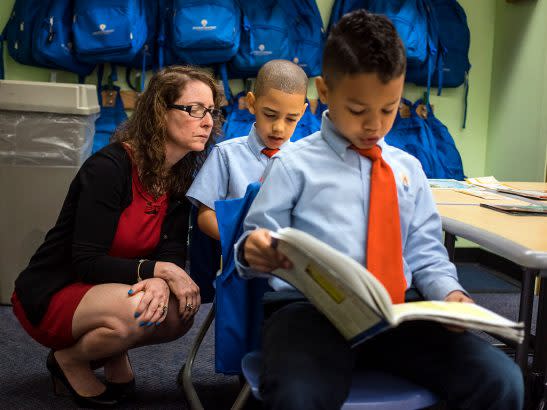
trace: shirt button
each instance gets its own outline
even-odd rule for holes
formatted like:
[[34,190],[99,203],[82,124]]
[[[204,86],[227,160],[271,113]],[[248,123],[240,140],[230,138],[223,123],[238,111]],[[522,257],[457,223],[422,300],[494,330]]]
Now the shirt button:
[[166,239],[164,240],[168,239],[168,235],[166,234],[164,234],[163,237],[163,239]]

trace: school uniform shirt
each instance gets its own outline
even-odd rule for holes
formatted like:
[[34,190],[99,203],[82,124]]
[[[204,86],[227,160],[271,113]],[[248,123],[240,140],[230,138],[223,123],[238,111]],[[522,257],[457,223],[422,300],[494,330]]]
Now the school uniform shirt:
[[[245,232],[236,245],[236,254],[248,234],[259,227],[274,231],[282,227],[293,227],[306,232],[314,236],[366,266],[367,223],[368,219],[371,161],[349,148],[350,142],[341,135],[327,116],[328,110],[322,117],[321,130],[293,144],[273,157],[265,172],[263,184],[245,219]],[[382,155],[393,171],[397,188],[403,250],[404,274],[407,286],[414,285],[427,300],[443,300],[451,291],[464,290],[458,282],[455,266],[448,259],[447,252],[441,241],[442,235],[441,222],[426,177],[418,160],[401,150],[390,146],[382,139],[377,143],[382,149]],[[242,277],[265,276],[259,272],[254,271],[237,260],[236,265]],[[277,291],[291,286],[276,278],[272,278],[271,284]]]
[[[215,208],[214,202],[218,200],[233,199],[243,197],[249,184],[253,182],[259,181],[268,163],[269,157],[262,153],[262,149],[266,148],[256,131],[254,123],[248,136],[233,139],[222,142],[214,146],[186,195],[193,204],[199,207],[200,203],[214,210]],[[284,149],[289,144],[288,140],[280,149]]]

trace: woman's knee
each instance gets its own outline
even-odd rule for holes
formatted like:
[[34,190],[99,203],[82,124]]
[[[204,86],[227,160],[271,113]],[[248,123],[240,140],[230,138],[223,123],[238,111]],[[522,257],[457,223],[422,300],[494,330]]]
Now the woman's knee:
[[195,319],[187,320],[181,320],[178,314],[168,314],[164,321],[160,326],[163,331],[162,333],[166,340],[164,341],[170,341],[175,340],[181,337],[187,333],[193,325]]

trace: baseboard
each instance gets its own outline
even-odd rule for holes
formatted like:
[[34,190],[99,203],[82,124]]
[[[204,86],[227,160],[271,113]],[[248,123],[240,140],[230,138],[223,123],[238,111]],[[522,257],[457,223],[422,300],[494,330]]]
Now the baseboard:
[[519,282],[522,280],[522,267],[509,260],[485,250],[481,248],[455,248],[455,263],[478,263],[486,267],[501,273]]

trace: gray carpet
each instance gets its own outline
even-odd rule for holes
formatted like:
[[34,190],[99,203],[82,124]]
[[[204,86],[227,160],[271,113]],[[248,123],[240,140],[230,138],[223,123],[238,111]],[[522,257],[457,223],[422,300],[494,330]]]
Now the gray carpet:
[[[48,372],[45,366],[45,360],[48,350],[27,336],[12,313],[11,307],[1,305],[0,310],[0,401],[1,409],[55,409],[76,407],[68,397],[58,397],[53,394]],[[137,382],[137,399],[121,408],[172,409],[188,409],[183,393],[176,383],[178,373],[187,356],[187,352],[211,305],[204,305],[197,314],[196,323],[190,332],[179,340],[167,344],[143,347],[131,351],[130,356]],[[229,409],[238,392],[239,384],[237,377],[231,377],[215,374],[213,361],[214,353],[214,333],[211,329],[194,365],[194,379],[197,391],[206,409]]]
[[[48,409],[75,408],[70,398],[54,396],[45,363],[47,349],[30,339],[19,325],[9,306],[0,306],[0,405],[2,409]],[[163,409],[187,409],[188,405],[181,390],[176,383],[178,373],[187,356],[187,352],[210,306],[206,304],[199,312],[194,327],[186,336],[172,343],[135,349],[130,352],[130,356],[137,380],[137,399],[122,408]],[[237,377],[228,377],[214,373],[214,332],[209,330],[194,366],[194,381],[199,395],[206,409],[229,409],[238,392],[239,386]],[[508,293],[497,294],[483,293],[473,293],[472,296],[478,304],[485,306],[511,319],[517,319],[519,294],[514,292],[519,290],[513,283],[501,283]],[[471,271],[478,275],[489,274],[480,267],[466,266],[464,276],[472,276]],[[487,288],[493,284],[487,282]]]

